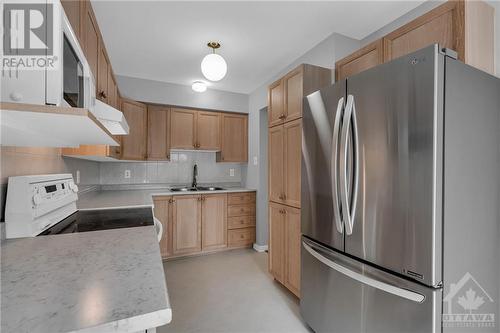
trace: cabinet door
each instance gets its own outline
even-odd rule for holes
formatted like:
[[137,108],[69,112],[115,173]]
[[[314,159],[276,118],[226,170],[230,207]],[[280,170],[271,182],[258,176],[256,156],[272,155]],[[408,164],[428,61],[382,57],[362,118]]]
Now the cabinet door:
[[146,135],[147,131],[147,107],[145,104],[129,100],[122,99],[122,110],[130,128],[129,134],[122,137],[122,159],[129,160],[142,160],[147,157],[146,144],[147,139]]
[[84,4],[82,4],[82,0],[60,0],[63,8],[72,28],[81,45],[82,43],[82,38],[81,25],[82,27],[81,19],[85,17],[82,14],[82,7],[84,10]]
[[161,256],[164,258],[172,255],[172,230],[171,201],[172,197],[154,197],[154,216],[162,223],[163,229],[163,233],[162,238],[159,245],[160,247]]
[[284,88],[283,81],[279,80],[274,83],[269,87],[268,96],[268,115],[269,119],[268,124],[269,127],[277,125],[282,123],[285,116],[284,103]]
[[283,189],[284,194],[283,199],[286,204],[296,207],[300,207],[301,201],[301,151],[302,129],[302,123],[301,118],[293,121],[285,123],[283,126],[284,140],[284,163],[283,167],[284,183]]
[[244,162],[248,161],[248,128],[247,124],[248,118],[246,115],[230,114],[226,114],[222,113],[222,141],[221,150],[216,159],[221,162]]
[[153,105],[148,105],[148,146],[147,144],[148,152],[148,160],[169,160],[170,149],[169,140],[169,135],[168,131],[170,123],[170,109],[166,107]]
[[382,39],[381,39],[368,45],[348,56],[336,62],[336,80],[339,81],[363,71],[376,66],[384,62],[383,55],[383,46]]
[[201,197],[198,195],[182,195],[173,197],[172,213],[173,231],[173,251],[174,255],[195,253],[201,251]]
[[464,27],[463,17],[464,1],[449,1],[430,11],[384,37],[384,61],[389,61],[420,49],[434,43],[439,43],[440,47],[450,48],[458,52],[459,59],[464,61],[464,38],[460,36],[461,32]]
[[269,172],[268,178],[269,190],[269,200],[276,202],[283,202],[284,190],[283,186],[284,174],[284,128],[280,125],[269,129],[269,150],[268,154]]
[[201,111],[197,112],[196,125],[196,140],[195,144],[197,149],[214,150],[220,150],[221,146],[221,117],[220,113],[216,112],[204,112]]
[[284,281],[285,286],[299,297],[300,291],[301,249],[301,220],[300,209],[289,207],[284,208],[285,215],[284,234],[284,248],[285,258]]
[[99,42],[99,30],[91,6],[90,1],[86,1],[85,4],[84,27],[84,50],[87,61],[89,65],[94,78],[94,81],[97,85],[98,75]]
[[214,195],[202,195],[202,250],[209,250],[227,247],[227,194],[218,194]]
[[171,148],[186,149],[195,149],[195,131],[196,111],[192,110],[172,108],[171,111],[171,115],[170,138]]
[[303,88],[303,69],[304,68],[300,67],[285,76],[283,80],[284,84],[284,88],[285,96],[284,100],[285,102],[285,121],[290,121],[302,117],[302,110]]
[[97,93],[96,97],[102,101],[106,103],[110,104],[108,100],[108,75],[110,68],[108,60],[103,42],[100,39],[99,46],[98,63],[97,86]]
[[107,88],[107,95],[108,93],[107,99],[107,103],[111,106],[118,109],[119,108],[118,103],[118,94],[117,87],[112,71],[110,63],[108,67]]
[[275,279],[282,283],[284,280],[284,263],[285,259],[284,252],[284,227],[285,222],[284,215],[284,206],[270,202],[269,209],[269,270]]

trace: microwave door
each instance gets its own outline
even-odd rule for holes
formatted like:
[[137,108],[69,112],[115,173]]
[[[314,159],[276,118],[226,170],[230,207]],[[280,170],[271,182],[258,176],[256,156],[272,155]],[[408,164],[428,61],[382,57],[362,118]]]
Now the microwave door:
[[[441,156],[436,151],[441,145],[437,131],[442,106],[434,92],[443,90],[438,75],[444,57],[438,54],[437,47],[432,46],[410,56],[403,57],[353,76],[347,80],[347,104],[352,101],[352,114],[350,128],[342,133],[355,139],[350,141],[344,137],[341,150],[346,161],[341,161],[341,175],[348,169],[347,175],[341,178],[344,211],[348,207],[351,214],[346,222],[345,253],[362,259],[430,286],[437,286],[441,281],[441,227],[439,209],[441,200],[439,187],[440,181]],[[423,60],[415,63],[414,58]],[[346,113],[351,106],[346,105]],[[349,155],[354,162],[349,163]]]
[[301,198],[301,232],[308,237],[340,251],[344,251],[344,234],[338,192],[338,168],[339,140],[342,114],[344,109],[346,84],[344,80],[306,96],[303,102],[302,135]]

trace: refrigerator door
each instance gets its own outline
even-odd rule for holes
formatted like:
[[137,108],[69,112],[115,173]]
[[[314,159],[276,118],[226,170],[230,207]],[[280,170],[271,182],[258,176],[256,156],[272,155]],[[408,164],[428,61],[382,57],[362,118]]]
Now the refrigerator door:
[[308,325],[317,333],[325,332],[332,333],[425,333],[441,331],[441,322],[440,318],[442,289],[434,289],[393,275],[359,262],[337,252],[328,249],[303,237],[302,250],[302,261],[301,312]]
[[[348,196],[344,188],[341,195],[344,211],[348,211],[346,225],[345,248],[346,253],[416,280],[430,286],[440,286],[442,279],[442,219],[441,215],[442,135],[442,105],[444,56],[438,52],[438,45],[429,47],[356,75],[347,80],[347,100],[352,101],[352,110],[346,106],[346,115],[349,111],[353,116],[343,126],[350,125],[350,130],[341,133],[350,133],[355,137],[351,146],[346,138],[341,138],[341,155],[357,147],[352,154],[355,161],[350,173],[351,179],[340,179],[351,190]],[[350,165],[341,161],[342,167]]]
[[344,97],[346,88],[345,81],[341,81],[331,86],[315,92],[307,96],[304,100],[302,124],[302,156],[301,179],[301,229],[302,233],[331,247],[340,250],[344,250],[344,228],[340,212],[340,199],[338,191],[338,171],[339,141],[342,115],[345,103]]

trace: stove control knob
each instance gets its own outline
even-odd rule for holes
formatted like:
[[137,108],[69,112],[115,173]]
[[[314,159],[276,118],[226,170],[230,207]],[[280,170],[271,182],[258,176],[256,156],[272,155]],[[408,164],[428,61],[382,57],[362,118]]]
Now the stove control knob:
[[40,204],[42,200],[42,198],[40,194],[35,194],[33,197],[33,202],[36,206]]
[[78,192],[78,187],[72,180],[69,184],[70,189],[75,193]]

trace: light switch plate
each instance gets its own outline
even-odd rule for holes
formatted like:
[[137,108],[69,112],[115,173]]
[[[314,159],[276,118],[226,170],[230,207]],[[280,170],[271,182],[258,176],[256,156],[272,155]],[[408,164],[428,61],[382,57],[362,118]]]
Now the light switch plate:
[[124,178],[128,179],[129,178],[131,177],[131,170],[125,170],[124,174]]
[[255,156],[253,158],[253,165],[256,165],[254,166],[258,165],[258,158],[259,157]]
[[80,182],[80,170],[76,170],[76,184],[79,184]]

